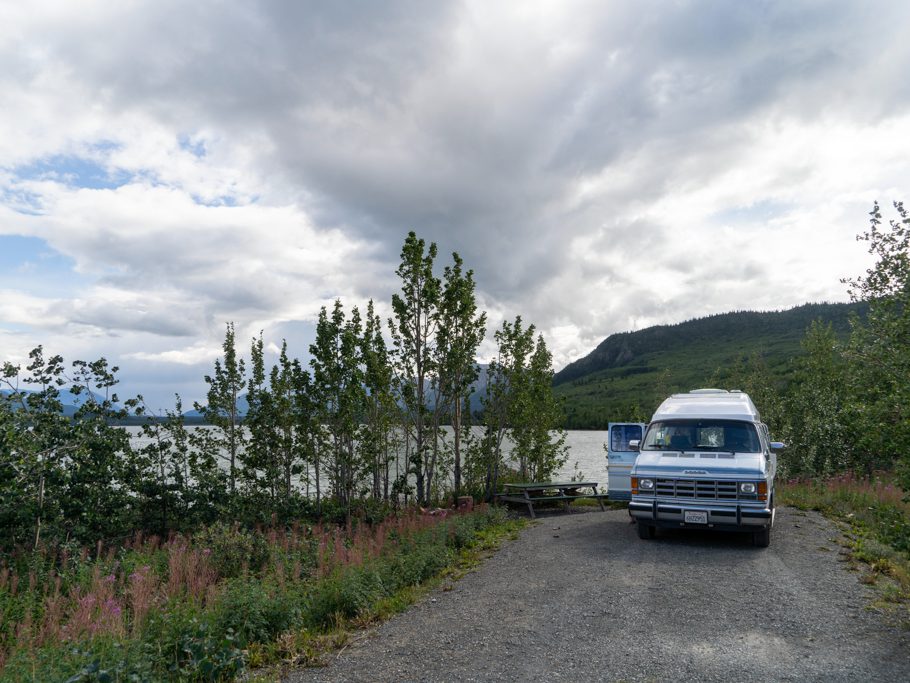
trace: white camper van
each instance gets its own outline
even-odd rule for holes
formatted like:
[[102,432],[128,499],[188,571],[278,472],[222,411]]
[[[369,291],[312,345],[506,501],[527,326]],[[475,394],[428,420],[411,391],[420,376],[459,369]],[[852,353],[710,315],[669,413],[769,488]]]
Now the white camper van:
[[694,528],[750,532],[755,546],[768,547],[774,518],[774,480],[777,462],[775,451],[784,445],[772,440],[749,396],[742,392],[713,389],[700,389],[683,394],[675,394],[665,400],[654,414],[641,442],[630,444],[639,450],[630,478],[631,491],[630,514],[637,522],[639,538],[654,538],[657,528]]

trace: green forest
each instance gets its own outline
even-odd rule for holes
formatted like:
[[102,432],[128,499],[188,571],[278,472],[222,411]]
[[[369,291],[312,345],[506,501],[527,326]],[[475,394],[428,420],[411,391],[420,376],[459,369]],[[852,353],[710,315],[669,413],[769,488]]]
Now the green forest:
[[840,343],[847,340],[851,330],[851,317],[864,316],[868,304],[859,302],[837,304],[806,304],[789,310],[770,312],[739,311],[715,315],[671,325],[656,326],[637,331],[611,335],[587,356],[569,365],[554,376],[555,391],[563,401],[568,429],[606,429],[609,422],[630,420],[646,421],[658,404],[671,393],[706,386],[729,385],[753,359],[763,365],[777,389],[783,392],[795,381],[797,359],[806,354],[803,342],[810,325],[817,320],[829,325]]

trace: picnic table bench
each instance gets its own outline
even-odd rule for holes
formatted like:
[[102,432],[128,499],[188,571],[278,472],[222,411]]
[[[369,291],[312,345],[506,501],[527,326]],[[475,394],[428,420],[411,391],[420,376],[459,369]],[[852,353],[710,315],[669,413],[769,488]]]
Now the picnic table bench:
[[[566,511],[572,500],[588,498],[598,500],[601,510],[605,510],[602,500],[609,496],[605,493],[599,493],[597,489],[598,482],[536,482],[534,483],[517,483],[504,485],[505,491],[497,495],[498,500],[508,502],[526,504],[531,518],[536,517],[534,510],[534,503],[558,501],[564,503]],[[591,492],[585,492],[589,488]]]

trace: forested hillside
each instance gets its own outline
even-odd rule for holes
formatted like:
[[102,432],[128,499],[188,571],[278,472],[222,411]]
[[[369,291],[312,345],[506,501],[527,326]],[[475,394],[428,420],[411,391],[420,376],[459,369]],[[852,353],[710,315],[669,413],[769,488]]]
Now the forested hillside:
[[742,366],[754,355],[765,365],[769,373],[782,388],[789,382],[793,367],[789,360],[804,353],[801,344],[812,321],[819,319],[832,325],[834,333],[843,338],[850,334],[849,317],[854,312],[863,313],[866,305],[859,303],[806,304],[780,312],[739,311],[696,319],[673,325],[660,325],[637,331],[611,335],[587,356],[570,364],[555,375],[556,394],[564,400],[568,428],[605,428],[609,421],[636,419],[646,420],[658,403],[670,393],[715,384],[724,388]]

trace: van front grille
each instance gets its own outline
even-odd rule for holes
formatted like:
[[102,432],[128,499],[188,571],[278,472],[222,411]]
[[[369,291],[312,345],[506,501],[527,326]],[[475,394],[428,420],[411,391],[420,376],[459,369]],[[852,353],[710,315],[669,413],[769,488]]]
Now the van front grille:
[[739,498],[756,499],[754,494],[749,495],[745,494],[738,495],[738,483],[734,481],[701,480],[689,479],[655,479],[656,496],[664,497],[703,500],[735,500]]

